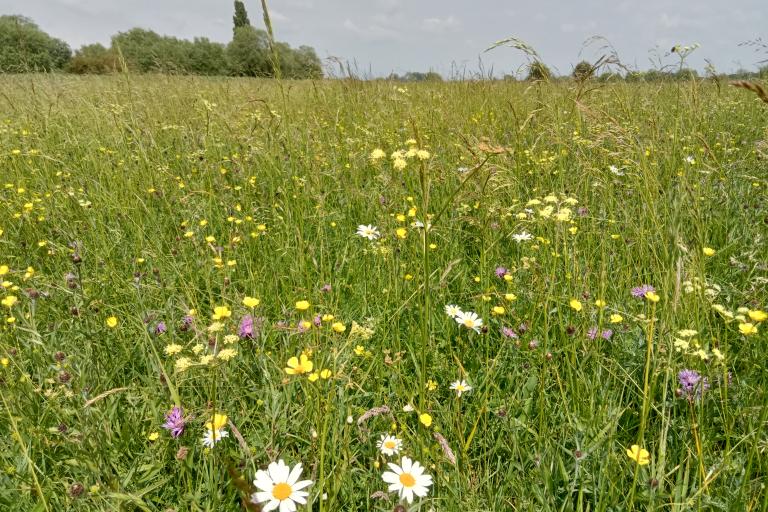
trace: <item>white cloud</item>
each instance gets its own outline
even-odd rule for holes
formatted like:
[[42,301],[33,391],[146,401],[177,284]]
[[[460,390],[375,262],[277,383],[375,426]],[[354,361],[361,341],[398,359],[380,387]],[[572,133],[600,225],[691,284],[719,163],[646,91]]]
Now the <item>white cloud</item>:
[[351,20],[347,18],[343,23],[343,28],[361,38],[368,40],[396,40],[401,38],[401,34],[393,29],[374,24],[361,27]]
[[461,26],[459,21],[455,16],[451,15],[444,18],[438,18],[436,17],[424,19],[422,23],[422,29],[425,31],[435,33],[443,33],[457,30]]

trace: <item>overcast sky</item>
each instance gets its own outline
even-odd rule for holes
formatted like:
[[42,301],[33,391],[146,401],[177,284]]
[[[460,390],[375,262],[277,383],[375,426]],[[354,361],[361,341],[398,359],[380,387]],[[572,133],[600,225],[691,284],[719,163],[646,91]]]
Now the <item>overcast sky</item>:
[[[321,58],[332,56],[356,63],[358,72],[378,76],[396,72],[435,70],[448,76],[454,68],[477,71],[480,57],[486,70],[493,68],[496,75],[513,72],[525,61],[518,51],[502,47],[484,55],[483,51],[495,41],[514,35],[533,45],[546,63],[565,75],[581,57],[593,60],[600,56],[599,44],[580,52],[584,41],[592,35],[602,35],[612,43],[622,60],[633,67],[648,68],[654,48],[658,48],[665,64],[675,62],[675,55],[664,56],[673,45],[698,43],[702,46],[689,59],[691,66],[702,70],[708,58],[719,71],[732,71],[738,68],[754,69],[758,61],[768,58],[768,54],[737,46],[741,42],[761,37],[768,43],[768,0],[536,0],[530,1],[462,0],[270,0],[269,5],[277,38],[295,46],[306,44],[314,47]],[[47,32],[68,42],[74,48],[93,42],[109,43],[110,35],[136,26],[183,38],[202,36],[225,43],[231,39],[233,2],[228,0],[0,0],[0,14],[20,14],[30,17]],[[253,25],[262,27],[260,0],[244,1]]]

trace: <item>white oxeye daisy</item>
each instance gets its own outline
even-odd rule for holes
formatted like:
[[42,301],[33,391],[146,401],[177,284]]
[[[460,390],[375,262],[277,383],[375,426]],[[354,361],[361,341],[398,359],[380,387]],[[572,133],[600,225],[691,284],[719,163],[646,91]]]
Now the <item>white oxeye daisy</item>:
[[452,318],[455,318],[457,315],[462,314],[462,310],[456,305],[452,304],[447,304],[444,308],[445,313]]
[[362,237],[366,238],[370,240],[375,240],[380,237],[380,233],[378,230],[378,228],[372,225],[359,225],[356,234]]
[[483,320],[474,312],[459,312],[454,318],[456,322],[462,325],[479,333],[481,328],[483,324]]
[[389,492],[397,491],[401,499],[405,499],[408,503],[412,503],[414,496],[423,497],[428,493],[428,488],[433,484],[431,475],[424,474],[424,469],[418,461],[413,461],[407,457],[402,457],[400,466],[393,463],[388,463],[389,468],[393,471],[387,471],[382,474],[382,479],[389,484]]
[[522,232],[517,234],[512,234],[512,239],[518,243],[531,240],[533,238],[531,234],[525,231]]
[[379,441],[377,441],[377,446],[381,452],[383,454],[388,456],[397,455],[400,451],[402,447],[402,440],[394,436],[382,434]]
[[292,470],[281,460],[270,463],[266,471],[262,470],[257,471],[256,478],[253,482],[254,486],[260,491],[251,494],[251,501],[257,504],[266,502],[262,509],[263,512],[269,512],[279,508],[279,512],[294,512],[297,504],[306,504],[306,498],[309,493],[301,490],[313,484],[311,480],[298,481],[302,471],[302,463],[297,464]]
[[218,429],[216,430],[207,430],[202,439],[202,443],[205,447],[209,448],[213,448],[215,444],[222,440],[224,438],[228,437],[229,433],[224,429]]
[[450,389],[455,390],[457,393],[458,397],[461,397],[462,393],[468,392],[474,389],[464,380],[463,380],[453,382],[450,386]]

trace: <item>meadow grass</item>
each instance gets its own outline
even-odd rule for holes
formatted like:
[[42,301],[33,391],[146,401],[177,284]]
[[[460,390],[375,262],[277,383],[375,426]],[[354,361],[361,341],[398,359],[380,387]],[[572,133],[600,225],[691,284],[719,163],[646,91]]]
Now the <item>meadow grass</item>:
[[[393,510],[399,501],[381,475],[404,454],[422,463],[435,482],[425,498],[404,504],[408,510],[471,511],[767,510],[768,378],[765,367],[768,294],[768,110],[750,92],[699,81],[670,84],[609,84],[587,92],[567,84],[476,82],[410,85],[346,80],[306,82],[155,76],[75,77],[25,75],[0,77],[0,338],[2,413],[0,417],[0,509],[27,511],[94,510],[260,510],[248,501],[256,471],[279,459],[304,466],[310,510]],[[206,449],[200,441],[215,414],[226,414],[226,438]],[[483,327],[471,330],[443,312],[448,303],[479,314]],[[162,426],[171,407],[182,406],[187,425],[178,439]],[[383,433],[403,440],[400,456],[385,457],[375,444]],[[290,359],[304,353],[314,365],[306,374],[285,372]],[[376,241],[355,234],[360,224],[379,228]],[[685,390],[678,374],[688,368],[700,378]],[[253,336],[238,336],[245,315],[253,319]],[[448,386],[463,379],[473,388],[460,396]],[[655,295],[630,293],[642,284],[655,287]],[[638,462],[626,452],[635,444]]]

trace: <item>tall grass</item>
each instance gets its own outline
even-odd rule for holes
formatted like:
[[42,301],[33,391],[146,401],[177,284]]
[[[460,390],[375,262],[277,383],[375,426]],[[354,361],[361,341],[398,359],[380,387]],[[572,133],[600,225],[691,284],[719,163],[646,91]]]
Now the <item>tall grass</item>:
[[[0,76],[0,264],[8,267],[0,297],[16,296],[19,302],[2,309],[0,388],[2,394],[0,504],[8,510],[243,510],[254,473],[276,459],[305,464],[311,510],[392,510],[398,501],[380,478],[388,460],[374,446],[382,432],[403,438],[404,453],[422,462],[436,483],[414,510],[767,510],[765,324],[756,322],[757,334],[740,333],[737,308],[766,311],[768,267],[765,143],[768,109],[746,91],[713,85],[613,84],[593,89],[556,84],[466,82],[414,85],[346,80],[307,82],[157,76],[73,77]],[[233,435],[206,451],[199,440],[214,411],[228,414]],[[303,352],[331,377],[314,381],[284,372],[288,359]],[[444,315],[446,303],[479,313],[487,329],[477,334]],[[178,371],[178,358],[218,353],[225,345],[237,348],[235,358]],[[164,413],[180,403],[188,417],[187,431],[175,440],[162,427]],[[696,369],[709,383],[702,397],[681,390],[677,373]],[[256,336],[224,345],[245,313],[256,317]],[[395,170],[390,153],[411,147],[429,151],[429,159],[406,158],[406,169]],[[346,326],[341,334],[323,325],[299,330],[300,322],[325,313]],[[233,311],[220,332],[208,332],[215,305]],[[358,224],[375,224],[383,235],[374,243],[355,235]],[[630,296],[632,287],[653,284],[659,303]],[[635,443],[649,452],[649,465],[637,465],[625,452]],[[462,378],[474,388],[459,398],[448,385]],[[181,328],[190,309],[196,310],[193,326]],[[255,308],[242,305],[245,295],[261,299]],[[169,344],[182,345],[182,354],[165,355]],[[376,162],[369,155],[378,147],[388,156]],[[305,313],[294,307],[302,299],[312,304]],[[418,420],[424,412],[434,420],[428,428]],[[534,239],[514,241],[524,231]]]

